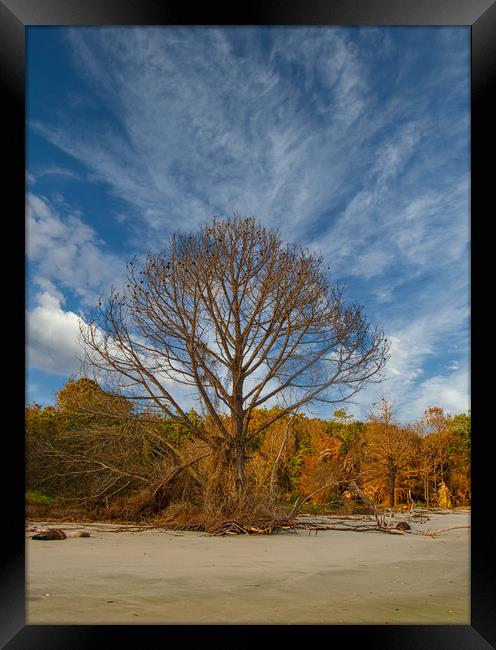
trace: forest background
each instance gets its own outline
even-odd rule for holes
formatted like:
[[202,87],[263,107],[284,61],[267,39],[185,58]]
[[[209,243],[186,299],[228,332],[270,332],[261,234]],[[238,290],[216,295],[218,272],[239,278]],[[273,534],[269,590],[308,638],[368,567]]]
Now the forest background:
[[[202,503],[212,462],[208,448],[185,428],[163,415],[138,409],[131,401],[104,390],[91,378],[71,378],[57,395],[54,405],[42,407],[35,403],[26,406],[26,500],[28,517],[72,518],[89,520],[156,521],[202,529]],[[470,413],[448,414],[438,407],[430,407],[409,425],[399,425],[394,405],[383,396],[371,409],[366,421],[357,421],[345,407],[334,411],[329,419],[314,418],[302,413],[294,413],[281,418],[250,443],[246,472],[252,491],[260,504],[276,506],[288,512],[297,501],[304,512],[358,513],[367,511],[353,487],[353,483],[376,503],[385,507],[405,509],[413,504],[445,508],[471,505],[470,468],[471,422]],[[249,424],[253,429],[272,419],[278,407],[256,409]],[[210,417],[191,410],[188,415],[207,429],[211,426]]]

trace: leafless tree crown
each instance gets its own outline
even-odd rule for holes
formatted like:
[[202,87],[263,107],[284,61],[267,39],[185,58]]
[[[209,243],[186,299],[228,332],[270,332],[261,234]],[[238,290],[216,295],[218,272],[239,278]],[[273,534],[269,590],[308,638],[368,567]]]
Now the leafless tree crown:
[[244,443],[272,423],[266,423],[253,432],[248,426],[254,409],[267,405],[289,391],[293,399],[275,417],[282,417],[315,400],[340,401],[354,394],[383,367],[389,347],[381,330],[371,328],[360,307],[345,305],[341,287],[329,283],[321,258],[296,244],[284,245],[277,233],[265,229],[256,219],[235,216],[226,220],[217,218],[194,234],[179,233],[172,236],[166,249],[158,254],[150,254],[141,263],[136,257],[128,263],[123,290],[112,289],[108,300],[100,306],[94,319],[80,330],[90,363],[114,376],[123,393],[146,399],[169,416],[186,425],[201,439],[207,442],[206,434],[188,416],[174,392],[174,385],[181,384],[191,386],[215,425],[219,439],[234,438]]

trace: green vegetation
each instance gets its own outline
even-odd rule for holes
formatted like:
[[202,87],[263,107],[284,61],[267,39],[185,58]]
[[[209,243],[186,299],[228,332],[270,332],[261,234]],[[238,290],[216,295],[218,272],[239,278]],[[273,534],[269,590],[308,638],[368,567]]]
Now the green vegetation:
[[49,505],[54,503],[54,499],[51,497],[36,490],[27,490],[25,497],[26,503],[29,505]]

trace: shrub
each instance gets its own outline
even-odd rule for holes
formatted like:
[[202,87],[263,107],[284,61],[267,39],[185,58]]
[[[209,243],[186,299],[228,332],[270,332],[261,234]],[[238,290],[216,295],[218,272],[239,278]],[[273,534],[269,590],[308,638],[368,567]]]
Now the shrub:
[[53,498],[40,492],[36,490],[28,490],[25,495],[25,499],[27,504],[32,505],[49,505],[55,502]]

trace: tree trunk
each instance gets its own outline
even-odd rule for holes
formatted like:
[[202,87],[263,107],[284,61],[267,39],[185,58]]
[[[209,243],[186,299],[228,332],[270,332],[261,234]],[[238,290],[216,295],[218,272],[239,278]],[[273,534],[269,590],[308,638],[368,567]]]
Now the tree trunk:
[[236,495],[240,504],[243,502],[245,493],[245,458],[246,460],[244,445],[242,439],[241,441],[237,440],[234,449],[234,463],[236,470]]
[[389,497],[390,507],[393,508],[395,504],[395,491],[396,469],[393,464],[390,460],[388,463],[388,475],[389,493]]
[[209,475],[205,497],[205,509],[216,515],[221,514],[226,517],[230,517],[243,510],[246,500],[246,489],[245,466],[246,455],[243,443],[233,437],[228,441],[224,441],[212,456],[212,464]]
[[[234,407],[233,411],[234,429],[234,440],[231,452],[232,463],[235,470],[235,499],[238,503],[241,509],[245,500],[245,476],[246,444],[244,430],[243,390],[243,379],[240,367],[238,370],[238,377],[234,384]],[[241,360],[237,365],[241,366]]]
[[243,510],[246,504],[246,481],[245,477],[246,441],[244,429],[243,386],[244,381],[241,368],[242,356],[238,349],[234,362],[233,377],[233,390],[230,401],[231,411],[231,428],[228,436],[225,436],[215,455],[213,471],[211,473],[207,490],[206,506],[215,513],[221,513],[225,516],[233,516]]
[[282,454],[287,443],[290,427],[291,422],[294,417],[294,414],[287,420],[284,436],[278,453],[273,465],[270,482],[270,494],[271,498],[275,498],[275,492],[277,475]]

